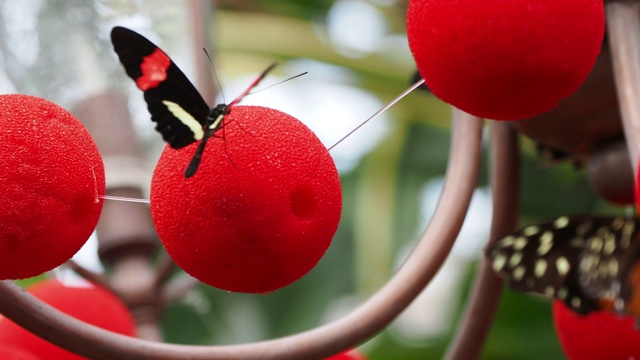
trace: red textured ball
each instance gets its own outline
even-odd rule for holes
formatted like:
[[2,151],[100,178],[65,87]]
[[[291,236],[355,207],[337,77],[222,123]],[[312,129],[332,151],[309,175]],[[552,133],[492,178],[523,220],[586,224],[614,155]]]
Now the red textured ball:
[[410,48],[420,73],[427,85],[436,96],[466,112],[480,117],[499,120],[516,120],[531,117],[553,109],[559,101],[571,95],[583,82],[591,70],[600,51],[604,30],[604,8],[601,0],[410,0],[407,16],[407,32]]
[[[66,286],[56,280],[50,279],[34,285],[27,289],[32,295],[55,308],[73,317],[106,330],[129,336],[135,336],[136,332],[134,320],[124,303],[116,296],[104,288],[95,286],[79,287]],[[84,358],[50,343],[23,329],[8,319],[0,317],[0,348],[5,344],[27,350],[41,359],[54,360],[80,360]]]
[[590,360],[599,360],[604,359],[617,360],[640,359],[640,332],[636,328],[636,318],[627,316],[625,318],[609,312],[594,312],[585,316],[581,316],[572,311],[560,301],[555,301],[553,305],[553,316],[557,334],[563,349],[569,359]]
[[167,146],[161,156],[153,175],[150,196],[152,217],[159,236],[168,253],[178,265],[188,273],[206,284],[229,291],[264,294],[287,285],[301,277],[314,267],[329,246],[337,228],[341,212],[341,190],[339,177],[331,156],[315,135],[303,124],[293,117],[276,110],[254,106],[236,106],[225,118],[225,125],[207,145],[199,168],[193,178],[184,178],[184,172],[199,142],[181,150],[175,150]]
[[338,354],[332,356],[325,359],[326,360],[367,360],[367,358],[357,350],[353,349],[354,350],[348,350]]
[[102,209],[103,201],[97,197],[105,192],[105,177],[102,159],[94,142],[84,126],[70,113],[53,103],[37,97],[13,94],[0,96],[0,200],[0,279],[17,279],[35,276],[59,266],[73,256],[87,240],[95,227]]
[[635,201],[636,211],[640,211],[640,163],[639,161],[635,177],[634,185],[635,183],[634,190],[634,197]]
[[41,358],[31,353],[24,349],[17,348],[10,345],[5,345],[3,344],[0,348],[0,359],[5,360],[42,360]]

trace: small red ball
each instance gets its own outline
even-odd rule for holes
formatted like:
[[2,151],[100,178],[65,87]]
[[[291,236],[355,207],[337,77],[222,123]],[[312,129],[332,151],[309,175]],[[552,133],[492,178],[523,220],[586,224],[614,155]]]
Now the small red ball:
[[557,107],[559,101],[569,96],[578,89],[592,69],[600,50],[604,32],[604,8],[601,0],[410,0],[407,16],[407,33],[410,48],[420,73],[427,85],[436,96],[466,112],[480,117],[499,120],[516,120],[535,116]]
[[13,94],[0,96],[0,199],[0,279],[17,279],[35,276],[59,266],[73,256],[87,240],[97,224],[104,203],[98,196],[105,193],[105,177],[103,163],[97,148],[86,128],[70,113],[53,103],[37,97]]
[[[84,287],[74,287],[66,286],[53,278],[36,284],[27,289],[29,293],[49,305],[75,318],[109,331],[129,336],[135,336],[136,332],[135,323],[126,305],[116,296],[104,288],[91,285]],[[8,319],[0,317],[0,347],[6,344],[23,349],[42,359],[55,360],[80,360],[84,358],[48,342],[25,330]]]
[[348,350],[332,356],[325,359],[323,360],[367,360],[367,358],[357,350],[353,349],[354,350]]
[[553,317],[557,334],[563,349],[569,359],[592,360],[610,359],[617,360],[640,359],[640,332],[636,328],[636,318],[628,316],[623,317],[609,312],[593,312],[583,317],[569,309],[563,302],[555,300],[553,306]]
[[225,118],[225,126],[206,145],[201,164],[194,177],[184,178],[184,172],[199,142],[180,150],[166,147],[159,160],[152,179],[150,198],[151,214],[159,236],[168,253],[183,270],[206,284],[230,291],[252,293],[266,293],[287,285],[301,277],[313,268],[329,246],[337,228],[341,212],[341,190],[339,177],[331,156],[316,136],[300,121],[280,111],[256,106],[236,106]]

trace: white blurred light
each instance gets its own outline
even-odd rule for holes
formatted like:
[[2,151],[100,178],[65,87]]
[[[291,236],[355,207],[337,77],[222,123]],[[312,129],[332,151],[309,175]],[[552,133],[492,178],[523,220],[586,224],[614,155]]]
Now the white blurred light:
[[[411,342],[420,342],[446,334],[450,329],[455,316],[455,311],[460,302],[461,290],[461,284],[468,267],[474,259],[481,255],[481,251],[488,238],[490,230],[490,221],[492,210],[492,203],[489,189],[480,188],[475,191],[463,226],[450,255],[445,262],[440,270],[428,286],[394,323],[393,328],[400,340]],[[444,179],[440,177],[428,182],[422,189],[420,206],[424,221],[419,228],[421,232],[432,217],[443,188]],[[399,254],[399,263],[404,260],[415,244],[412,244]]]
[[[469,260],[474,260],[481,254],[481,250],[488,238],[490,230],[490,221],[486,220],[491,219],[492,213],[492,203],[490,190],[486,188],[477,188],[473,195],[466,218],[457,240],[452,250],[452,254],[463,257]],[[420,229],[424,228],[434,212],[443,187],[444,181],[443,177],[431,181],[425,185],[421,192],[421,210],[424,221]]]
[[371,4],[365,1],[359,0],[341,0],[335,2],[328,13],[327,18],[327,29],[330,40],[338,50],[345,55],[352,56],[363,56],[368,54],[378,52],[380,41],[388,32],[388,27],[385,18],[381,11]]
[[[98,257],[98,245],[97,238],[94,232],[83,246],[72,258],[76,263],[86,269],[95,273],[103,273],[104,269]],[[67,286],[72,286],[83,287],[90,286],[87,281],[68,267],[63,266],[56,269],[55,276]]]

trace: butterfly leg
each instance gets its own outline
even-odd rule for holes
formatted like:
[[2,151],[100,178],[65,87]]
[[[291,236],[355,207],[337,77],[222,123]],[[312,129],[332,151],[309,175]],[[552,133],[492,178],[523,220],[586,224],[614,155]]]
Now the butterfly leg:
[[185,178],[189,178],[194,175],[198,168],[200,164],[202,155],[204,151],[207,142],[215,132],[215,129],[207,129],[205,132],[201,141],[197,148],[195,153],[186,169],[184,174]]
[[[224,147],[225,153],[228,159],[236,170],[240,170],[239,169],[238,167],[231,157],[228,151],[227,144],[228,143],[224,142]],[[222,128],[223,133],[222,137],[224,141],[225,134],[225,131],[223,126]]]

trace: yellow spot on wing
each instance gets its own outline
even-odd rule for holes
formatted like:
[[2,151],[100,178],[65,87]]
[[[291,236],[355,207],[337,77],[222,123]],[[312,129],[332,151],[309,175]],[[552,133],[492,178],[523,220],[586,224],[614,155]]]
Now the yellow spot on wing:
[[186,111],[178,104],[167,100],[163,100],[162,102],[173,115],[177,118],[186,126],[192,131],[196,140],[200,140],[203,138],[204,132],[201,124],[190,114]]
[[531,236],[537,234],[540,230],[541,229],[537,226],[534,225],[530,226],[529,226],[523,229],[522,233],[526,236]]
[[492,266],[495,272],[496,271],[497,272],[501,271],[507,261],[507,259],[505,255],[500,253],[498,253],[493,260]]
[[534,271],[534,275],[538,278],[539,278],[543,277],[545,273],[547,268],[547,264],[546,260],[542,259],[540,259],[536,261]]
[[559,229],[563,228],[567,226],[569,222],[569,218],[565,216],[561,217],[560,217],[554,221],[553,226],[558,229]]
[[528,241],[526,237],[520,236],[521,237],[516,238],[513,245],[513,249],[517,251],[521,250],[526,246]]
[[524,275],[526,270],[524,266],[518,266],[513,272],[513,279],[517,280],[515,281],[520,281],[523,277]]
[[562,276],[566,275],[569,271],[570,269],[570,265],[568,260],[564,257],[558,257],[556,260],[556,266],[558,273]]
[[515,267],[521,262],[522,258],[522,253],[520,252],[514,252],[510,258],[509,261],[509,265],[513,268]]

